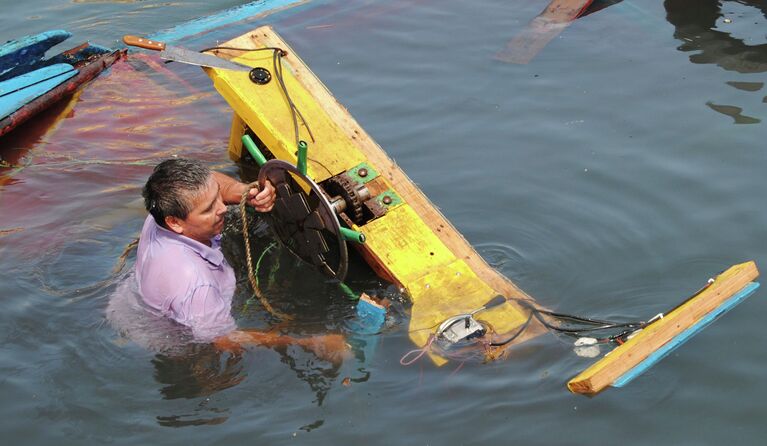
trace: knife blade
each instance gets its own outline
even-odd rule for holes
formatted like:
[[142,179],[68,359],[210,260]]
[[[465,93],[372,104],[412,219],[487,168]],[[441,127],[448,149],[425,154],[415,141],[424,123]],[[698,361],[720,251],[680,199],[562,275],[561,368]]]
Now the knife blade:
[[123,41],[126,45],[138,47],[151,50],[160,51],[160,58],[199,66],[250,72],[253,67],[223,59],[216,56],[193,51],[180,47],[167,45],[163,42],[156,41],[136,36],[127,35],[123,37]]

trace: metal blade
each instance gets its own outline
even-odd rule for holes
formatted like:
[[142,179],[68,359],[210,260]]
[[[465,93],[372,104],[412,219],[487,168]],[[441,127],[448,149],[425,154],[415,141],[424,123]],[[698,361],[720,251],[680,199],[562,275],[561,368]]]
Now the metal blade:
[[196,52],[178,47],[166,46],[164,51],[160,52],[160,57],[164,59],[189,64],[207,67],[249,72],[253,68],[248,66],[217,57],[212,55]]

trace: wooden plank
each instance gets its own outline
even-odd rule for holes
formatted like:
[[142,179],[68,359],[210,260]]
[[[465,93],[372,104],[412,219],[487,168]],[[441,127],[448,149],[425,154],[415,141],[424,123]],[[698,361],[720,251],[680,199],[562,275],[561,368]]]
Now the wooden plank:
[[562,32],[568,25],[582,14],[594,0],[552,0],[550,4],[536,17],[528,24],[526,28],[509,42],[506,48],[496,55],[496,59],[510,63],[527,64],[552,40]]
[[[353,118],[346,108],[342,105],[311,71],[292,49],[269,26],[261,27],[246,35],[227,42],[225,46],[245,45],[272,46],[286,49],[289,53],[284,59],[294,75],[316,98],[318,102],[335,123],[341,127],[355,142],[371,163],[378,166],[400,196],[426,221],[433,231],[457,257],[466,261],[480,278],[487,282],[501,294],[528,299],[532,299],[510,281],[488,265],[465,239],[439,211],[415,184]],[[225,55],[225,50],[214,53]]]
[[376,254],[377,260],[388,272],[389,277],[394,277],[401,285],[407,285],[424,275],[424,272],[439,269],[455,261],[456,257],[432,232],[428,226],[415,212],[408,204],[402,204],[389,210],[385,218],[378,218],[359,228],[367,234],[384,235],[375,237],[368,237],[364,247]]
[[[420,326],[424,323],[419,308],[427,308],[430,304],[420,303],[422,293],[417,292],[418,283],[425,277],[445,268],[444,279],[439,280],[440,312],[428,314],[427,320],[445,318],[480,307],[496,294],[532,300],[509,280],[490,267],[397,165],[359,125],[288,45],[270,27],[265,26],[223,44],[228,47],[247,48],[280,47],[289,53],[283,58],[284,72],[292,97],[294,93],[301,102],[299,106],[317,138],[314,155],[324,163],[333,146],[343,147],[337,162],[331,153],[333,165],[339,168],[358,164],[357,152],[376,170],[387,187],[393,189],[406,204],[393,209],[390,213],[359,228],[368,235],[368,242],[360,248],[365,258],[381,276],[407,289],[414,305],[411,327]],[[291,121],[277,101],[285,102],[282,97],[260,100],[241,97],[258,96],[248,92],[254,87],[231,79],[238,75],[224,70],[206,69],[216,87],[248,126],[254,129],[270,150],[275,146],[278,158],[293,160],[295,155],[286,148],[293,145],[292,122],[289,132],[278,120]],[[527,314],[515,303],[502,305],[498,326],[514,329],[527,320]],[[251,65],[250,55],[224,50],[214,50],[213,54],[228,58],[237,57],[238,61]],[[538,335],[545,330],[535,322],[519,340]],[[467,274],[455,274],[456,260],[467,267]],[[234,141],[229,151],[239,159],[240,148]],[[486,291],[478,293],[466,293],[464,288],[469,285]],[[508,346],[488,351],[490,355],[499,356]],[[340,132],[315,131],[315,126],[330,129],[335,126]],[[325,139],[330,134],[337,138],[329,145]],[[354,158],[353,163],[344,163],[344,158]],[[318,175],[318,170],[310,170],[310,175]],[[406,234],[411,232],[420,236],[413,238]],[[241,125],[234,123],[233,132]],[[506,334],[499,331],[498,336],[502,337]]]
[[603,358],[575,377],[568,384],[568,389],[574,393],[589,394],[596,394],[612,384],[627,372],[635,367],[659,349],[712,312],[724,302],[744,288],[760,274],[754,261],[750,261],[732,267],[722,273],[706,288],[697,295],[647,327],[624,344],[618,347]]
[[623,387],[634,379],[639,376],[674,350],[726,312],[733,308],[752,294],[759,288],[760,284],[757,282],[751,282],[714,310],[668,342],[659,349],[655,351],[644,360],[612,383],[612,387]]
[[[214,85],[231,106],[236,110],[240,118],[251,127],[276,157],[294,163],[296,162],[295,134],[291,111],[284,97],[279,83],[275,80],[265,85],[257,85],[250,81],[247,73],[233,72],[229,71],[214,75]],[[310,91],[306,88],[289,72],[284,71],[284,80],[292,101],[308,120],[310,131],[299,122],[299,137],[309,143],[308,174],[319,183],[329,177],[352,168],[365,160],[365,156],[347,136],[342,129],[324,112]],[[271,52],[261,51],[242,54],[234,60],[247,65],[264,67],[274,72]],[[322,153],[321,162],[314,154]],[[317,142],[311,142],[312,135]],[[245,48],[254,47],[252,43]],[[270,113],[263,113],[266,109]]]

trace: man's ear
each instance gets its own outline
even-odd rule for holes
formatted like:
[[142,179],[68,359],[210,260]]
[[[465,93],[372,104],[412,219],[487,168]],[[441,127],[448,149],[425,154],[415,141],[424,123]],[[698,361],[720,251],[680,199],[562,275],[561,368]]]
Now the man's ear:
[[172,231],[179,234],[183,234],[184,230],[184,226],[182,220],[174,216],[165,216],[165,222],[166,226]]

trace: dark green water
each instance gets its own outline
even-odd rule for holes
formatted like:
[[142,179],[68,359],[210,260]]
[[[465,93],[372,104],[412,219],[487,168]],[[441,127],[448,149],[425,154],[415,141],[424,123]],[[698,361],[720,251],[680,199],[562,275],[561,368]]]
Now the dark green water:
[[[605,318],[645,319],[678,303],[723,268],[750,259],[767,269],[766,145],[767,129],[767,8],[763,1],[618,1],[569,25],[527,65],[505,64],[492,57],[546,7],[546,0],[402,1],[320,2],[190,39],[186,44],[197,49],[237,35],[262,23],[272,23],[328,87],[489,262],[543,304],[556,310]],[[33,123],[0,143],[2,158],[17,167],[0,170],[0,430],[8,444],[515,444],[749,444],[763,444],[765,437],[765,293],[762,289],[630,385],[590,398],[568,394],[564,383],[591,362],[576,356],[565,339],[544,335],[498,363],[401,366],[398,359],[411,348],[405,313],[372,341],[374,350],[335,369],[299,351],[252,350],[237,358],[200,349],[180,358],[157,355],[120,337],[104,318],[110,296],[133,265],[133,256],[114,274],[122,250],[138,234],[144,214],[136,198],[153,164],[173,153],[199,157],[236,176],[239,171],[225,154],[230,114],[200,69],[171,65],[159,72],[138,57],[94,81],[54,131]],[[5,5],[0,20],[0,41],[51,28],[67,28],[78,39],[114,46],[123,33],[147,34],[238,4],[233,1],[125,2],[36,0]],[[333,290],[284,257],[271,298],[293,304],[300,316],[295,333],[340,329],[351,310]],[[386,288],[358,266],[351,283],[372,290]],[[242,309],[240,323],[263,327],[263,313]],[[45,117],[50,125],[63,106]]]

